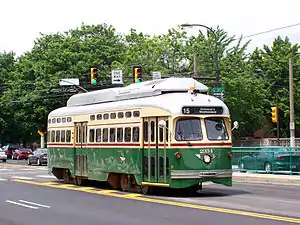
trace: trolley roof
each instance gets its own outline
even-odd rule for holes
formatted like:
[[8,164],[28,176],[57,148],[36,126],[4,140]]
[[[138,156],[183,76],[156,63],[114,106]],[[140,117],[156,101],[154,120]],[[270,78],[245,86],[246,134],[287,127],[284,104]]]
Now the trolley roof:
[[153,96],[157,96],[165,93],[176,92],[186,92],[192,87],[202,93],[207,93],[209,89],[207,86],[197,81],[192,78],[178,78],[173,77],[169,78],[147,81],[139,83],[134,83],[129,85],[125,87],[117,88],[112,88],[101,90],[85,93],[81,93],[70,97],[66,105],[69,107],[89,105],[107,102],[111,102],[123,100],[142,98]]
[[130,109],[144,107],[153,107],[162,109],[167,111],[171,114],[182,114],[182,107],[223,107],[223,115],[229,115],[229,111],[224,102],[217,98],[206,94],[191,95],[188,91],[191,87],[193,87],[201,92],[208,92],[208,87],[200,83],[191,78],[167,78],[167,79],[142,82],[143,83],[132,84],[124,88],[114,88],[75,95],[70,98],[66,107],[59,108],[53,111],[49,114],[49,117],[58,116],[78,115],[87,114],[100,113],[98,112]]

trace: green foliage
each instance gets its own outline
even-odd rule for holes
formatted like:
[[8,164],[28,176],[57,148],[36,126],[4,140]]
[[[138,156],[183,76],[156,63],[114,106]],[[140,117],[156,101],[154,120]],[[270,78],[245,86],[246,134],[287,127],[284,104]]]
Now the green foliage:
[[[283,40],[281,37],[277,37],[274,41],[272,47],[265,46],[261,49],[256,49],[253,53],[249,61],[251,69],[254,75],[266,81],[266,87],[269,91],[269,104],[265,106],[267,109],[265,113],[267,116],[269,122],[270,122],[271,112],[270,108],[276,104],[275,101],[276,92],[278,92],[279,100],[279,108],[282,113],[279,116],[281,132],[281,137],[289,137],[289,120],[290,114],[289,112],[290,108],[289,104],[290,100],[289,93],[289,59],[291,55],[294,57],[293,64],[299,60],[299,55],[296,54],[299,48],[298,44],[292,45],[287,37]],[[299,105],[300,101],[299,88],[299,75],[300,75],[298,67],[294,65],[294,88],[295,110],[296,132],[300,127],[300,118],[297,112],[299,112],[300,108]],[[272,125],[276,127],[276,124]]]

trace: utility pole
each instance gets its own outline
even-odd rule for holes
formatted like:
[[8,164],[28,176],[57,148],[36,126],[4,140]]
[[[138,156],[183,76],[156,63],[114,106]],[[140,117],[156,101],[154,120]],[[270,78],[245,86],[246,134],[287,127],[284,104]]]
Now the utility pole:
[[194,77],[199,77],[198,66],[198,57],[196,53],[194,55]]
[[293,61],[292,56],[291,54],[289,61],[289,83],[290,101],[290,147],[295,147],[295,132],[294,115],[294,90],[293,73]]
[[280,143],[280,132],[279,128],[280,130],[279,121],[279,114],[278,99],[278,90],[276,93],[276,110],[277,114],[276,112],[277,120],[277,144],[279,147]]

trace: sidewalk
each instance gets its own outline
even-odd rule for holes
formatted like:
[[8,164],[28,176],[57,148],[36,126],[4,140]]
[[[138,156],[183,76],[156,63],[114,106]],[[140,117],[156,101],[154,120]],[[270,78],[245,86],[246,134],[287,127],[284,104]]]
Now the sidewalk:
[[281,185],[287,185],[300,186],[300,175],[279,174],[272,174],[256,173],[250,172],[242,173],[234,169],[233,170],[233,182],[250,183],[264,184]]

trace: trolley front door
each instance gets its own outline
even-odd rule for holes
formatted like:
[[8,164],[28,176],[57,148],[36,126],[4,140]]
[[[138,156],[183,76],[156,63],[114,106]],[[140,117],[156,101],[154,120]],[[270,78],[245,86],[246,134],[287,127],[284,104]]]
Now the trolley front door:
[[[143,127],[144,135],[143,158],[144,159],[143,164],[143,182],[160,183],[167,183],[167,177],[169,170],[169,164],[166,150],[168,146],[168,117],[152,117],[150,118],[144,118]],[[158,126],[160,120],[166,121],[166,127],[162,128]]]
[[86,152],[87,134],[87,122],[77,122],[79,123],[75,123],[75,175],[78,176],[87,176],[87,156]]

